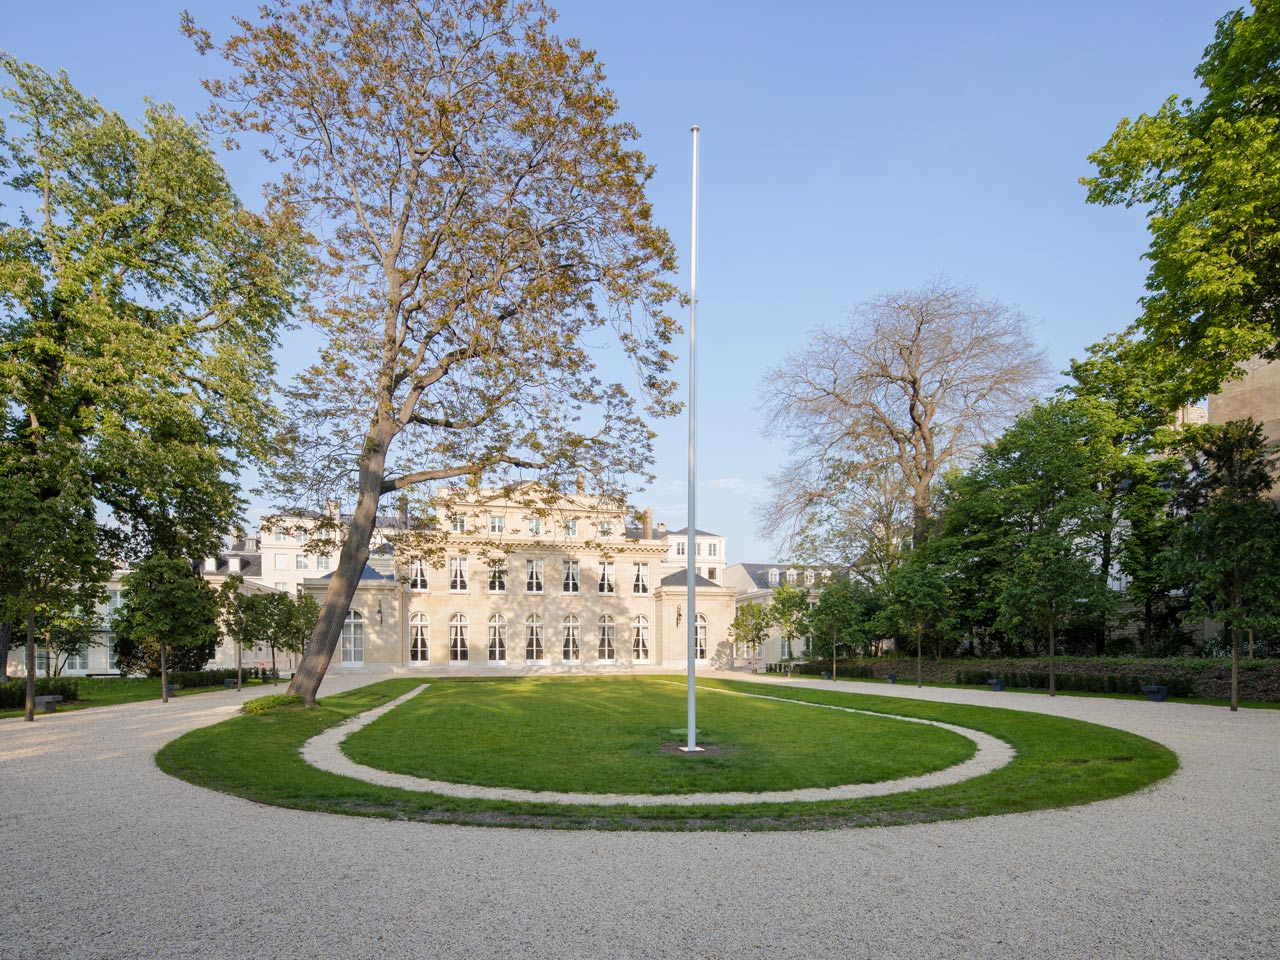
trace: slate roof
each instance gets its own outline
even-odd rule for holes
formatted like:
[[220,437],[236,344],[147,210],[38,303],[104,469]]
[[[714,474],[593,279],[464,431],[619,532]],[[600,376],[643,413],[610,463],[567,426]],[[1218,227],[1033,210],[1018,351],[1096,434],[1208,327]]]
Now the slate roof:
[[[687,587],[687,569],[682,569],[663,577],[660,582],[662,587],[682,586]],[[695,573],[695,588],[705,587],[718,588],[724,588],[723,584],[708,579]]]
[[[786,571],[790,570],[803,571],[813,569],[817,572],[819,568],[813,568],[798,564],[784,563],[742,563],[739,564],[758,588],[764,590],[772,589],[773,585],[769,581],[768,574],[770,570],[777,570],[779,574],[779,582],[785,582]],[[802,578],[799,585],[803,585]]]
[[[670,536],[687,536],[688,532],[688,527],[677,530],[665,530],[661,531],[655,530],[655,538],[660,539]],[[719,538],[720,535],[695,528],[695,536],[702,537],[712,537]]]
[[233,550],[226,553],[219,555],[216,573],[223,575],[230,575],[229,557],[240,557],[241,561],[240,575],[246,578],[261,578],[263,574],[262,557],[261,553]]
[[[387,574],[379,571],[370,564],[366,563],[364,570],[361,575],[360,581],[378,581],[383,582],[396,580],[395,574]],[[315,579],[325,583],[331,579],[337,573],[335,571]]]

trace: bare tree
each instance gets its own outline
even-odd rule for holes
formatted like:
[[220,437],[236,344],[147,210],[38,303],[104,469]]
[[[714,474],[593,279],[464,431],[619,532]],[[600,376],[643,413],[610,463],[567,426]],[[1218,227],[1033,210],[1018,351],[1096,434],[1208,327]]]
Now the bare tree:
[[838,329],[816,329],[806,350],[790,356],[764,377],[766,432],[790,442],[791,462],[772,481],[773,495],[763,512],[765,531],[792,546],[847,528],[890,522],[894,493],[883,468],[893,467],[910,504],[910,534],[919,542],[928,536],[934,481],[947,466],[962,464],[1047,383],[1046,359],[1028,335],[1026,318],[996,301],[983,299],[974,289],[937,278],[921,289],[898,291],[878,296],[854,310],[848,323]]
[[[290,689],[313,703],[368,557],[380,499],[455,479],[472,487],[536,478],[553,491],[582,471],[596,489],[619,496],[629,477],[648,474],[652,434],[646,418],[674,413],[668,346],[678,328],[665,308],[678,294],[667,278],[675,267],[674,247],[653,221],[643,188],[653,170],[632,145],[637,131],[612,117],[617,105],[594,53],[548,32],[554,13],[538,0],[446,0],[425,4],[393,0],[280,0],[260,8],[258,20],[236,19],[236,33],[219,46],[233,76],[206,84],[215,101],[209,121],[229,133],[266,134],[271,155],[289,167],[267,193],[272,210],[313,224],[316,269],[308,316],[328,337],[318,362],[303,372],[291,394],[292,454],[277,477],[288,503],[316,502],[336,494],[355,499],[351,519],[335,532],[343,543],[316,628]],[[597,371],[597,351],[611,348],[614,366],[633,369],[644,403]],[[186,18],[185,28],[203,52],[215,48],[212,37]]]

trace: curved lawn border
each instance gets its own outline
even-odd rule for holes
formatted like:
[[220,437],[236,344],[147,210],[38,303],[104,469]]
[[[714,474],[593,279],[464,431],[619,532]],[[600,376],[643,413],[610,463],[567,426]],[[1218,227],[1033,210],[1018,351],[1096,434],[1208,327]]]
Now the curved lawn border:
[[[734,830],[821,829],[914,823],[1013,813],[1095,802],[1137,791],[1175,772],[1178,757],[1159,743],[1113,728],[1036,713],[831,691],[770,687],[771,694],[803,702],[860,708],[887,715],[937,720],[989,734],[1010,744],[1018,755],[998,770],[956,784],[884,796],[847,800],[687,807],[668,805],[641,808],[595,804],[572,806],[463,798],[378,786],[319,770],[306,763],[299,752],[303,743],[332,726],[391,700],[420,684],[420,679],[392,679],[323,699],[315,709],[288,708],[256,716],[240,716],[191,732],[166,745],[156,756],[161,770],[186,781],[262,803],[298,809],[405,820],[494,826],[581,829]],[[757,692],[759,683],[712,680],[705,687]]]
[[[984,733],[933,720],[897,716],[841,706],[811,703],[807,706],[894,719],[937,727],[961,735],[976,745],[976,753],[967,760],[941,770],[889,781],[754,792],[735,791],[669,794],[566,793],[557,791],[502,788],[437,780],[388,771],[354,762],[341,751],[340,744],[349,736],[426,690],[431,684],[424,683],[416,689],[388,703],[352,717],[308,740],[300,749],[304,760],[322,770],[376,785],[464,798],[566,805],[615,805],[635,807],[731,805],[859,799],[958,783],[994,770],[1013,761],[1014,751],[1007,743]],[[784,697],[713,688],[699,688],[711,692],[792,703],[801,702]]]

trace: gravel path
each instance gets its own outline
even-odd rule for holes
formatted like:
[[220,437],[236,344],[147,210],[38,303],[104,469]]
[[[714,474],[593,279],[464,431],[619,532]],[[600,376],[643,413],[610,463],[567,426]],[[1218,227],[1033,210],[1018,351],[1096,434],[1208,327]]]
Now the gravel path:
[[[366,820],[264,807],[167,778],[153,766],[153,752],[181,732],[228,717],[245,695],[233,691],[42,717],[34,724],[0,720],[0,860],[9,895],[0,916],[0,959],[64,958],[519,958],[677,957],[682,958],[1276,958],[1280,926],[1280,711],[1240,711],[1175,704],[925,688],[923,698],[1007,706],[1102,722],[1157,739],[1179,752],[1184,768],[1151,790],[1086,807],[946,823],[803,834],[637,834],[486,829]],[[773,682],[886,694],[885,685],[793,680]],[[336,678],[325,694],[369,679]]]
[[[426,683],[409,693],[349,719],[305,742],[301,751],[305,761],[323,770],[378,785],[466,798],[506,801],[565,804],[623,804],[633,806],[689,806],[720,804],[811,802],[863,798],[953,784],[990,772],[1012,761],[1016,753],[1010,745],[992,736],[943,722],[897,716],[900,721],[932,726],[951,731],[973,742],[978,749],[970,759],[935,772],[889,781],[776,791],[664,794],[580,793],[492,787],[447,782],[392,772],[356,763],[340,750],[343,740],[428,688]],[[767,700],[781,700],[776,697],[706,687],[707,695],[744,696]],[[883,717],[870,711],[804,702],[804,707]]]

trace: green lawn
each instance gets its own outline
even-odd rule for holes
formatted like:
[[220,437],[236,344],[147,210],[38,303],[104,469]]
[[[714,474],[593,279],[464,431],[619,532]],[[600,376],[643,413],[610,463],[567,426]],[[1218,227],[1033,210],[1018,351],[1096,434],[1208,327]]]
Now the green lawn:
[[[72,702],[58,703],[58,712],[150,700],[161,699],[160,678],[130,677],[126,678],[77,678],[80,700]],[[178,697],[224,689],[224,685],[220,682],[215,686],[177,689],[174,695]],[[0,710],[0,718],[23,716],[25,712],[23,708]],[[245,679],[245,686],[262,682]]]
[[[503,802],[465,799],[377,786],[318,770],[303,761],[298,750],[306,740],[334,724],[408,692],[422,681],[406,678],[385,681],[322,700],[317,709],[288,708],[257,716],[241,716],[187,734],[164,747],[156,757],[160,769],[190,782],[265,803],[294,808],[395,819],[497,826],[615,829],[717,829],[730,830],[817,829],[896,824],[1010,813],[1098,801],[1132,792],[1170,775],[1177,767],[1177,757],[1165,747],[1136,735],[1084,722],[996,708],[962,706],[848,693],[794,689],[736,681],[703,681],[705,685],[943,721],[987,732],[1014,745],[1018,756],[1007,766],[963,783],[882,797],[811,803],[642,807]],[[528,744],[519,766],[538,766],[557,745],[540,738]],[[812,711],[808,725],[818,727],[838,715],[835,711]],[[699,696],[700,712],[721,695],[709,692]],[[477,715],[472,722],[500,725],[498,717]]]
[[686,687],[653,679],[599,678],[433,681],[427,690],[347,739],[343,749],[351,759],[372,767],[439,780],[536,790],[641,793],[783,790],[880,781],[921,774],[960,763],[976,751],[973,742],[957,734],[921,724],[723,694],[704,695],[698,702],[699,743],[710,749],[698,757],[662,750],[663,744],[685,743]]

